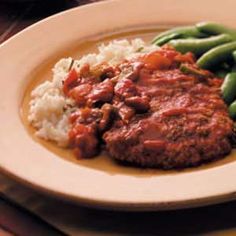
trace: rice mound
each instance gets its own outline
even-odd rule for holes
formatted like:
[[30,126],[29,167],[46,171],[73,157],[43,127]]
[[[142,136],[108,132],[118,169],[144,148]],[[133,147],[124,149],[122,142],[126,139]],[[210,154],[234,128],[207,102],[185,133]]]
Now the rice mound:
[[106,62],[111,65],[116,65],[120,63],[125,59],[129,59],[144,53],[150,52],[157,49],[157,46],[153,45],[148,45],[142,40],[137,38],[129,42],[128,40],[116,40],[112,41],[106,45],[103,44],[98,47],[98,53],[87,54],[79,60],[74,60],[71,58],[64,58],[56,63],[53,69],[53,77],[51,81],[45,81],[34,89],[31,93],[31,100],[29,106],[29,111],[28,120],[36,130],[35,135],[46,140],[50,140],[55,142],[60,146],[64,147],[68,146],[68,133],[70,126],[68,119],[69,116],[76,106],[73,100],[65,97],[62,91],[63,82],[67,75],[73,60],[73,66],[77,71],[83,64],[87,63],[92,67],[103,62]]

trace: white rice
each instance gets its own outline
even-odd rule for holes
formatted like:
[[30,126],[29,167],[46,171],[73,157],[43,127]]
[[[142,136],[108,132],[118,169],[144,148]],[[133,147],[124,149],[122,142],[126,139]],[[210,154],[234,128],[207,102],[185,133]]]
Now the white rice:
[[[35,134],[39,137],[48,140],[55,141],[60,146],[68,146],[68,132],[70,128],[68,118],[75,104],[73,100],[65,97],[62,91],[62,84],[67,74],[73,58],[65,58],[57,62],[53,69],[53,77],[51,81],[46,81],[34,89],[31,94],[32,100],[31,98],[28,120],[36,129]],[[152,51],[157,49],[157,46],[144,44],[146,43],[142,40],[138,38],[130,42],[127,40],[115,40],[106,45],[103,44],[98,47],[98,53],[94,53],[83,56],[81,59],[74,61],[73,67],[78,70],[83,64],[88,63],[92,67],[103,62],[106,62],[111,65],[115,65],[121,62],[125,59],[129,59],[143,53]]]

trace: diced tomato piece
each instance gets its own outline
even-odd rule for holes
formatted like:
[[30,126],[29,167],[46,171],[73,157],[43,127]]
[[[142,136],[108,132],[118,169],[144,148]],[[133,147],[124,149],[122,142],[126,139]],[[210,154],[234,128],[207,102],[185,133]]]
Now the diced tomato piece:
[[174,60],[178,62],[185,63],[191,63],[191,64],[195,62],[195,58],[193,54],[190,52],[189,52],[185,54],[179,54],[175,56]]
[[71,88],[72,89],[75,85],[76,87],[78,76],[78,75],[77,71],[73,68],[69,73],[67,76],[67,77],[64,82],[63,89],[64,94],[67,95],[68,95],[68,94]]
[[92,85],[88,84],[82,84],[80,85],[79,85],[75,87],[69,91],[68,96],[74,99],[79,106],[81,106],[85,104],[87,100],[87,96],[90,92],[92,89]]
[[109,80],[111,79],[107,79],[102,82],[94,86],[92,91],[89,95],[88,98],[92,101],[90,102],[94,103],[98,101],[103,102],[107,102],[111,101],[113,97],[114,87],[113,83]]
[[118,82],[115,87],[114,89],[115,95],[116,95],[122,98],[125,98],[137,95],[137,89],[135,85],[132,80],[126,79],[125,79],[118,81]]
[[88,158],[92,157],[96,155],[98,151],[98,140],[96,136],[96,131],[93,127],[80,124],[76,124],[69,132],[69,138],[70,142],[76,153],[78,159],[79,158]]
[[165,57],[166,57],[173,62],[175,57],[180,53],[175,50],[175,49],[168,45],[166,45],[162,47],[158,52]]
[[144,62],[146,68],[149,69],[153,70],[158,69],[168,69],[171,65],[171,60],[166,57],[163,55],[158,51],[154,51],[154,52],[147,54],[143,57],[141,58],[142,62]]

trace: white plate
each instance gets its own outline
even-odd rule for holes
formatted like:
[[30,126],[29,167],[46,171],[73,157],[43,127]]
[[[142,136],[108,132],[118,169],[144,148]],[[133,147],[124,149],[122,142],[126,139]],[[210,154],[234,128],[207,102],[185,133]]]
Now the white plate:
[[189,207],[210,204],[230,200],[236,198],[236,160],[231,162],[213,167],[181,172],[168,172],[162,175],[156,175],[155,171],[145,175],[143,169],[141,175],[133,175],[120,172],[112,174],[108,172],[73,163],[60,158],[37,143],[29,136],[21,121],[19,113],[23,94],[27,84],[30,73],[57,51],[62,49],[79,39],[104,32],[113,32],[118,29],[155,24],[183,24],[206,20],[212,20],[233,26],[236,18],[235,14],[236,2],[232,0],[225,1],[205,0],[192,1],[186,0],[179,1],[173,0],[158,1],[154,0],[124,0],[122,1],[108,1],[81,7],[64,12],[37,23],[18,34],[0,46],[0,56],[1,60],[0,69],[1,80],[0,87],[0,122],[1,126],[0,137],[0,166],[2,170],[26,184],[52,195],[75,201],[84,204],[99,207],[132,210],[153,210]]

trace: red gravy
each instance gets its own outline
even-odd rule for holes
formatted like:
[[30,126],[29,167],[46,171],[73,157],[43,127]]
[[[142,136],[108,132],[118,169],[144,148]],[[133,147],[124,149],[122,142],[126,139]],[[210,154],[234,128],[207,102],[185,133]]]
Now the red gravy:
[[[79,158],[88,158],[97,155],[101,150],[106,149],[110,156],[120,161],[146,167],[159,167],[167,169],[195,166],[205,162],[223,157],[231,151],[230,139],[232,134],[233,123],[229,117],[226,106],[221,98],[220,91],[221,80],[208,71],[197,68],[194,57],[191,53],[181,54],[167,46],[156,51],[138,57],[131,60],[127,60],[114,67],[104,63],[92,68],[85,64],[78,72],[73,68],[64,82],[63,89],[65,95],[72,98],[76,101],[77,107],[70,117],[72,127],[69,133],[70,146],[74,149],[75,155]],[[188,70],[182,71],[183,65]]]

